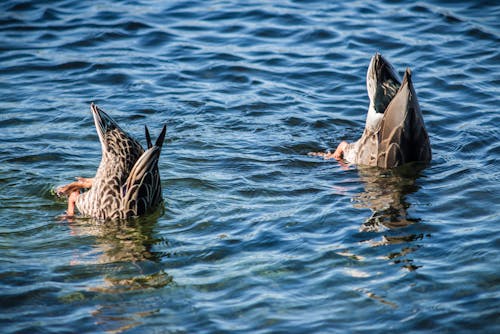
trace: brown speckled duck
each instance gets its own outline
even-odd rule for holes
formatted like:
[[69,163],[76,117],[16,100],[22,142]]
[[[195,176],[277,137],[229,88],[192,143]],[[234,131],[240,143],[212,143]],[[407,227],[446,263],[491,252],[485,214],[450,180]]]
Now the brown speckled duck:
[[[68,196],[68,205],[67,216],[73,216],[75,212],[75,206],[83,216],[99,219],[124,219],[135,216],[139,216],[155,209],[162,201],[161,183],[158,167],[158,162],[167,127],[164,126],[155,144],[152,145],[148,129],[145,127],[147,146],[146,150],[131,136],[119,127],[117,123],[105,112],[92,103],[91,107],[97,132],[101,143],[102,157],[98,170],[94,178],[77,178],[77,181],[56,189],[58,194],[64,194]],[[88,191],[81,193],[81,189],[88,189]]]
[[430,143],[411,78],[411,71],[407,67],[402,83],[390,63],[378,53],[372,57],[367,73],[367,89],[370,100],[364,132],[359,140],[353,143],[341,142],[334,153],[318,154],[326,158],[345,159],[348,163],[386,168],[396,167],[412,161],[427,162],[431,161],[431,150]]

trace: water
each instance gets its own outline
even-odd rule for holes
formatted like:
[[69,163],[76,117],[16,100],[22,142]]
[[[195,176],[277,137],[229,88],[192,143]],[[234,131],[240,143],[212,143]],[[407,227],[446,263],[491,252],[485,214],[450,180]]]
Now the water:
[[[2,333],[122,332],[131,333],[247,333],[440,332],[500,332],[500,303],[499,164],[500,6],[489,1],[370,2],[290,1],[124,1],[120,2],[63,0],[47,2],[4,1],[0,6],[0,250],[0,328]],[[81,219],[69,221],[61,217],[67,204],[55,197],[52,190],[77,176],[92,177],[100,160],[100,147],[89,109],[93,100],[144,144],[143,126],[147,123],[156,138],[164,122],[169,126],[160,164],[165,205],[157,214],[129,222],[103,224]],[[412,166],[392,171],[340,166],[337,162],[308,156],[307,152],[334,149],[340,140],[356,140],[361,134],[368,102],[364,78],[370,58],[377,50],[390,60],[401,75],[409,65],[433,147],[433,162],[426,168]]]

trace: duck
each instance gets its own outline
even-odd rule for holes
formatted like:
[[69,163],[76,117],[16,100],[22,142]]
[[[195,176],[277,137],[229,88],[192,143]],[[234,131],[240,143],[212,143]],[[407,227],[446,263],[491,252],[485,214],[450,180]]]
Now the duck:
[[68,208],[65,214],[69,217],[73,217],[77,209],[82,216],[102,220],[126,219],[143,215],[154,210],[163,202],[160,176],[158,164],[166,132],[165,124],[153,146],[148,128],[145,125],[145,134],[147,145],[146,149],[132,136],[125,131],[105,112],[92,102],[90,107],[101,146],[102,156],[97,172],[93,178],[76,177],[77,181],[68,184],[56,189],[58,196],[68,196]]
[[432,157],[430,142],[412,80],[412,71],[407,67],[402,80],[400,80],[392,65],[380,53],[376,53],[371,59],[367,72],[366,81],[367,89],[370,102],[368,109],[365,126],[362,136],[356,142],[350,143],[344,140],[340,143],[334,153],[321,153],[312,155],[320,155],[327,159],[333,158],[351,164],[387,168],[394,168],[410,162],[418,162],[429,163]]

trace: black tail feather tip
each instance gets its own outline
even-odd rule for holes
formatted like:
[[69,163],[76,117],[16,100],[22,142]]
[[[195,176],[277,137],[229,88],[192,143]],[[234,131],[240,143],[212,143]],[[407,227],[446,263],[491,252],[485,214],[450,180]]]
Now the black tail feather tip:
[[166,132],[166,123],[163,127],[161,132],[155,143],[155,147],[156,146],[161,148],[163,144]]

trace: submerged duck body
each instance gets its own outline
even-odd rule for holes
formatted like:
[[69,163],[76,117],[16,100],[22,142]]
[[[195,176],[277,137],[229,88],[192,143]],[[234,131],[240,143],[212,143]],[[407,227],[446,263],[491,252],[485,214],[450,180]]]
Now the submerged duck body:
[[378,52],[372,59],[367,74],[367,88],[370,101],[365,128],[361,138],[353,143],[342,142],[332,156],[338,159],[343,158],[349,162],[354,164],[387,168],[396,167],[412,161],[427,162],[431,161],[431,150],[430,143],[411,77],[411,70],[407,69],[401,83],[390,64]]
[[[144,214],[156,208],[162,201],[160,177],[158,167],[158,162],[166,130],[165,125],[155,144],[152,145],[148,129],[145,129],[147,144],[147,150],[143,149],[139,142],[119,127],[117,123],[106,113],[95,105],[91,103],[91,109],[102,150],[102,158],[94,179],[86,179],[80,178],[76,181],[58,189],[58,193],[63,193],[69,196],[68,215],[74,215],[74,205],[83,216],[99,219],[123,219]],[[89,188],[89,190],[80,194],[80,189]]]

